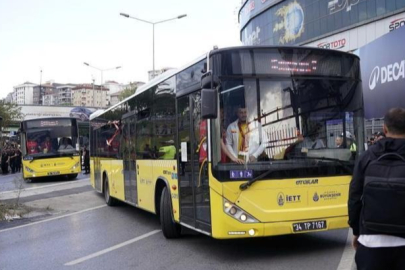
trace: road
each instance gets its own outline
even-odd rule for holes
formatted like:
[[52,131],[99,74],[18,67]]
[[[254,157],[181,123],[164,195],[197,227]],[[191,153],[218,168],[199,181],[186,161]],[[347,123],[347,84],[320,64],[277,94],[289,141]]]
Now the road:
[[[80,176],[78,180],[68,183],[62,181],[57,183],[49,182],[32,184],[32,190],[29,182],[25,188],[25,195],[20,199],[27,205],[35,209],[37,214],[10,222],[0,222],[0,269],[158,269],[233,269],[340,269],[351,269],[353,253],[347,245],[348,230],[341,230],[326,232],[242,240],[217,240],[185,230],[182,238],[175,240],[166,240],[161,232],[158,219],[150,213],[125,205],[114,207],[106,207],[102,196],[92,190],[85,176]],[[37,209],[47,209],[45,213]],[[39,194],[32,192],[42,190]],[[346,259],[350,259],[345,263],[341,263]],[[1,176],[0,183],[4,183]],[[0,193],[4,196],[9,193]]]
[[[29,181],[22,181],[21,174],[17,173],[15,174],[0,175],[0,195],[2,192],[15,190],[20,188],[24,189],[27,188],[42,187],[50,185],[54,185],[57,184],[71,182],[69,181],[63,177],[53,178],[44,178],[33,181],[27,180]],[[81,174],[80,173],[76,180],[79,180],[89,178],[85,175]]]

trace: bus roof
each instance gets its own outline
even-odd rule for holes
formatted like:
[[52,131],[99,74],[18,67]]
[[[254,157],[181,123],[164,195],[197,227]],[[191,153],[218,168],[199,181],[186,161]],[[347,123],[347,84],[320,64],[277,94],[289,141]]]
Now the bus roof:
[[236,46],[232,47],[227,47],[219,49],[212,50],[205,54],[199,57],[190,63],[178,69],[170,70],[157,77],[153,79],[147,83],[139,87],[135,93],[122,101],[110,107],[105,110],[99,110],[95,112],[90,115],[90,121],[97,117],[117,107],[150,88],[164,81],[186,69],[197,63],[207,57],[211,57],[212,55],[226,51],[237,50],[262,49],[306,49],[322,51],[327,51],[334,54],[345,54],[349,55],[353,57],[359,58],[357,55],[340,51],[320,48],[315,47],[295,46]]
[[210,51],[209,56],[210,57],[218,53],[222,53],[227,51],[240,50],[249,50],[253,49],[257,50],[264,49],[294,49],[305,50],[305,49],[313,51],[320,51],[327,52],[333,54],[347,55],[352,57],[359,58],[359,56],[355,54],[349,52],[345,52],[337,50],[331,49],[326,49],[317,47],[301,46],[236,46],[232,47],[228,47],[222,48],[215,50]]
[[158,76],[147,83],[139,87],[134,94],[130,96],[116,104],[110,107],[105,110],[96,111],[90,115],[90,120],[92,120],[97,117],[117,107],[131,99],[136,96],[142,93],[148,89],[156,85],[157,85],[173,76],[188,68],[201,61],[207,57],[207,54],[204,54],[188,64],[178,69],[175,69],[169,70],[159,76]]
[[76,120],[76,118],[72,117],[43,117],[41,118],[37,118],[29,119],[21,121],[21,123],[24,122],[36,121],[41,120],[58,120],[65,119]]

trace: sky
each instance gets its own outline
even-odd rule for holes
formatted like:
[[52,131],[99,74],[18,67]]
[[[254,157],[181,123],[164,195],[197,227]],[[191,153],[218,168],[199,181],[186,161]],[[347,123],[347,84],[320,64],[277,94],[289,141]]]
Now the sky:
[[185,18],[155,25],[155,68],[173,67],[178,69],[212,49],[214,45],[221,47],[241,45],[237,15],[241,0],[157,0],[151,1],[125,0],[0,0],[0,98],[4,98],[14,87],[27,81],[40,84],[42,71],[42,83],[52,80],[57,83],[91,83],[93,78],[98,85],[101,80],[101,72],[82,64],[86,62],[100,69],[107,69],[121,66],[122,68],[103,72],[103,82],[113,80],[124,84],[135,81],[148,81],[147,71],[152,70],[152,26],[136,20],[119,16],[121,12],[145,20],[154,22],[176,17],[182,14],[188,14]]

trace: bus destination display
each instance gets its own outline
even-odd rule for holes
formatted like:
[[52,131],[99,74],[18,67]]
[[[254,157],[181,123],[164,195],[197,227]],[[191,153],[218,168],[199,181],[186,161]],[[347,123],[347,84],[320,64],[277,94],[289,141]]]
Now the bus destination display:
[[26,128],[36,128],[51,127],[68,126],[72,126],[72,121],[68,119],[61,119],[55,120],[57,119],[53,120],[41,120],[27,121],[26,124]]
[[315,60],[303,62],[286,61],[274,59],[271,59],[271,69],[273,70],[285,72],[293,72],[306,73],[310,73],[317,70],[317,63],[319,63]]

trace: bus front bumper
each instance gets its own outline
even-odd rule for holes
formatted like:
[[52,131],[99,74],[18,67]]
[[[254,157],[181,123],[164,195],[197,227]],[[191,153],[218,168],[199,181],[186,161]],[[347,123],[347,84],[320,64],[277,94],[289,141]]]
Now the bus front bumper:
[[24,165],[23,171],[24,169],[23,175],[24,179],[30,178],[45,177],[49,177],[63,175],[75,174],[79,174],[81,171],[80,164],[79,166],[75,168],[58,170],[57,169],[53,170],[51,169],[48,171],[34,172],[36,171],[30,172],[28,172]]
[[[313,232],[325,231],[337,229],[341,229],[348,228],[348,216],[342,216],[338,217],[332,217],[320,219],[303,220],[283,222],[265,223],[258,223],[244,224],[240,226],[236,229],[235,227],[231,228],[226,228],[226,226],[222,226],[221,230],[213,230],[213,237],[219,239],[247,238],[254,237],[265,237],[281,235],[294,234]],[[317,229],[309,226],[307,226],[311,228],[305,228],[305,224],[313,224],[321,220],[326,222],[326,226],[321,229]],[[299,231],[294,230],[298,226],[303,230]]]

